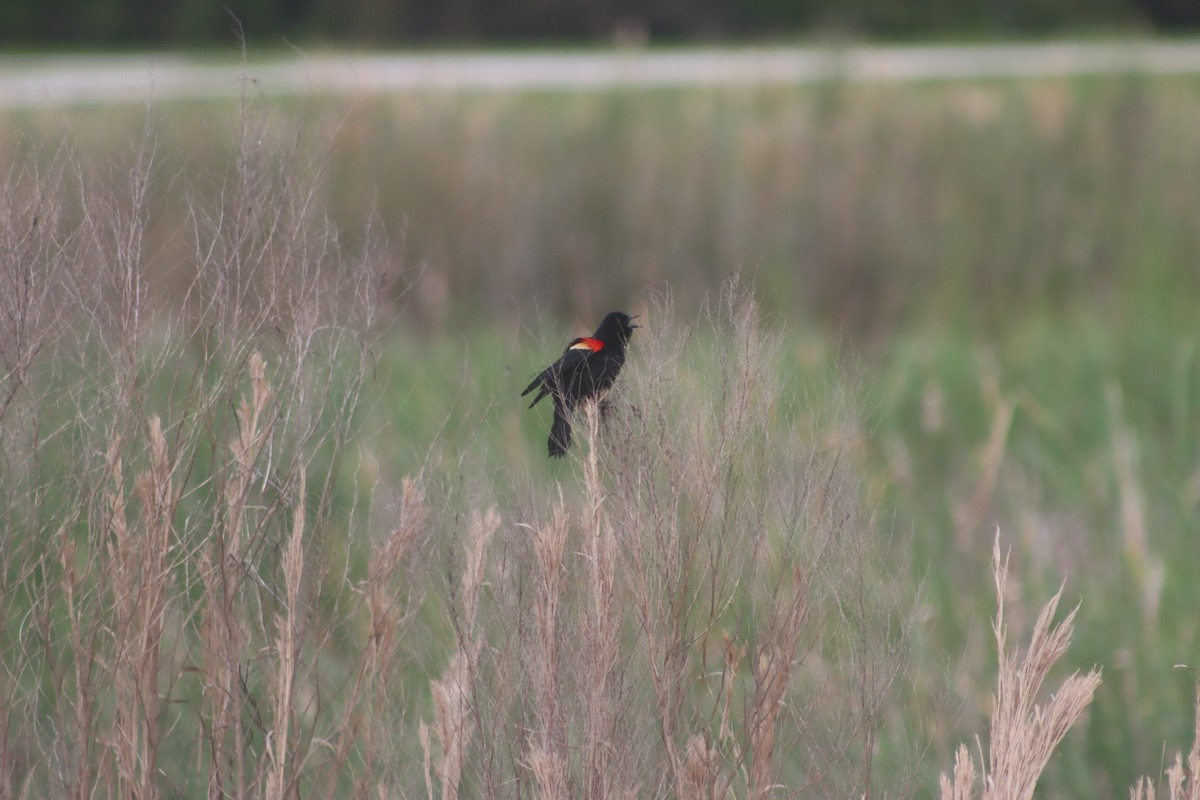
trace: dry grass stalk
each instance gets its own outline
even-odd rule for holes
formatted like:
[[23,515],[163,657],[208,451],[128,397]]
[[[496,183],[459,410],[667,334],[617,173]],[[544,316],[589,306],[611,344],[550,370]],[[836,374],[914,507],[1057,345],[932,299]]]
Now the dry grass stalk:
[[605,490],[601,482],[598,461],[598,443],[600,412],[598,403],[585,404],[587,452],[584,465],[584,483],[587,506],[584,530],[584,555],[586,560],[589,602],[583,646],[585,650],[584,755],[586,766],[586,797],[590,800],[603,800],[616,795],[615,775],[611,761],[611,743],[614,739],[617,708],[612,681],[618,654],[618,622],[614,594],[616,563],[616,540],[603,509]]
[[530,749],[524,766],[532,773],[536,789],[536,796],[542,800],[567,800],[570,796],[567,763],[562,753],[548,750],[540,744],[535,744]]
[[[646,698],[630,717],[656,730],[654,742],[621,751],[622,738],[615,739],[614,773],[642,756],[648,767],[625,784],[654,795],[765,796],[786,782],[793,791],[839,796],[864,794],[871,781],[869,759],[856,758],[869,744],[868,728],[878,724],[883,693],[903,661],[875,614],[879,604],[860,593],[876,592],[871,563],[870,524],[864,520],[845,447],[850,437],[827,437],[802,406],[792,406],[781,381],[779,338],[765,330],[749,293],[733,284],[709,309],[711,330],[674,327],[668,299],[654,309],[623,388],[627,408],[603,421],[596,450],[603,492],[590,492],[586,460],[583,514],[593,513],[595,496],[602,498],[600,519],[616,533],[620,563],[613,609],[635,634],[610,674],[616,706],[626,691]],[[818,651],[812,672],[798,668],[806,654]],[[853,642],[839,635],[843,621],[856,632]],[[713,334],[713,346],[691,350]],[[795,426],[775,426],[779,418],[794,419]]]
[[124,517],[126,505],[116,438],[108,456],[114,484],[109,493],[111,536],[109,546],[114,610],[117,616],[115,631],[118,637],[113,676],[116,714],[109,747],[115,759],[118,792],[148,798],[158,796],[155,782],[159,735],[159,664],[172,551],[171,537],[173,515],[179,494],[172,481],[173,467],[159,417],[150,418],[147,428],[150,468],[135,479],[142,514],[140,523],[130,528]]
[[526,757],[526,764],[534,776],[539,797],[549,800],[565,800],[568,796],[568,774],[564,716],[560,703],[560,675],[562,671],[558,628],[566,574],[563,559],[569,528],[569,520],[561,495],[552,522],[539,528],[535,535],[534,548],[537,569],[534,605],[534,619],[536,630],[533,658],[533,683],[538,694],[535,706],[538,727],[536,737]]
[[1162,595],[1165,568],[1160,558],[1153,554],[1148,547],[1148,527],[1144,486],[1140,475],[1137,439],[1128,422],[1120,389],[1116,383],[1110,381],[1104,388],[1112,441],[1113,468],[1119,503],[1120,530],[1124,552],[1133,578],[1141,592],[1143,616],[1147,624],[1153,625],[1157,622]]
[[[1195,772],[1188,773],[1184,770],[1182,755],[1176,752],[1175,761],[1167,771],[1169,797],[1173,800],[1183,800],[1189,776],[1196,776]],[[1196,796],[1195,785],[1195,779],[1192,783],[1191,800]]]
[[[110,441],[106,462],[107,482],[104,489],[107,526],[103,536],[108,565],[104,571],[111,575],[112,602],[121,608],[113,610],[132,623],[133,596],[136,588],[133,569],[130,564],[132,551],[136,549],[131,543],[130,522],[127,516],[125,480],[120,438],[115,436]],[[116,741],[105,742],[104,750],[108,757],[103,759],[101,768],[111,786],[120,776],[128,784],[135,769],[136,755],[122,738]],[[128,659],[122,659],[124,668],[113,674],[113,691],[120,699],[124,714],[122,721],[129,726],[130,707],[135,701]],[[77,580],[74,564],[64,560],[65,578],[70,611],[76,621],[72,628],[80,627],[87,612],[77,602]],[[77,555],[75,543],[64,539],[64,559],[69,555],[73,563]],[[82,792],[91,777],[81,772],[76,790]],[[83,635],[73,631],[72,640],[79,643]],[[127,652],[132,646],[126,642]]]
[[231,536],[228,546],[230,552],[236,559],[240,549],[240,535],[243,529],[243,518],[248,490],[254,479],[257,458],[266,440],[266,432],[263,427],[263,414],[272,395],[270,386],[266,380],[266,363],[260,353],[254,352],[249,359],[249,369],[252,389],[251,396],[243,401],[238,411],[238,436],[229,444],[234,466],[226,500],[228,519],[227,528]]
[[276,616],[276,672],[274,726],[266,754],[270,767],[264,792],[267,800],[281,800],[289,794],[292,778],[288,771],[291,742],[289,738],[293,724],[294,708],[293,692],[296,675],[299,630],[303,615],[300,608],[300,589],[304,571],[304,556],[303,549],[305,522],[306,472],[302,465],[297,475],[296,497],[293,509],[293,524],[283,562],[283,569],[286,592],[286,603],[283,613]]
[[960,542],[966,543],[975,539],[980,523],[985,519],[994,494],[1001,467],[1004,461],[1016,405],[1012,400],[995,396],[990,431],[981,458],[980,476],[968,502],[956,515],[957,532]]
[[[107,168],[58,152],[23,152],[3,183],[0,211],[0,529],[6,532],[0,554],[0,794],[34,796],[286,796],[363,790],[383,759],[368,738],[386,723],[362,712],[364,703],[385,696],[409,590],[395,579],[415,529],[401,525],[361,583],[355,579],[370,559],[353,537],[371,497],[335,498],[370,362],[364,336],[379,299],[383,264],[370,231],[347,249],[321,203],[320,180],[284,147],[287,127],[246,125],[242,147],[223,175],[163,174],[154,154],[155,126],[149,123],[130,163]],[[165,206],[185,207],[194,242],[154,240]],[[361,652],[338,645],[369,629]],[[267,379],[267,352],[276,364],[277,400]],[[49,174],[23,171],[48,157],[55,163]],[[345,535],[346,551],[326,547]],[[346,553],[343,567],[327,558]]]
[[[70,628],[70,642],[75,683],[79,690],[64,736],[73,740],[74,763],[63,781],[69,797],[82,797],[87,795],[93,761],[94,743],[91,734],[96,725],[97,697],[92,684],[92,677],[95,673],[95,655],[94,638],[84,628],[85,613],[79,596],[88,590],[76,566],[77,546],[67,535],[67,525],[62,525],[56,535],[63,574],[62,582]],[[17,795],[10,784],[12,775],[4,777],[5,786],[0,786],[0,796],[11,797]],[[113,446],[109,451],[110,462],[118,457],[119,448]],[[114,481],[120,478],[119,464],[114,475]],[[0,717],[6,716],[7,710],[0,710]],[[6,749],[0,756],[11,756]],[[110,495],[107,505],[115,499]],[[115,495],[116,489],[109,489]],[[0,763],[13,763],[8,760]]]
[[1142,581],[1147,555],[1147,525],[1144,498],[1138,475],[1137,452],[1135,436],[1126,423],[1121,392],[1116,382],[1109,382],[1105,387],[1105,397],[1112,434],[1112,455],[1120,505],[1121,533],[1126,555],[1133,567],[1135,577]]
[[[402,481],[401,498],[397,514],[397,523],[382,541],[373,546],[371,563],[365,583],[360,589],[366,597],[370,632],[353,684],[348,693],[345,709],[336,728],[341,733],[326,781],[325,797],[329,800],[339,796],[337,777],[350,758],[352,749],[359,746],[366,766],[358,780],[359,789],[364,792],[372,785],[374,764],[385,760],[389,754],[379,752],[383,744],[394,740],[395,732],[376,729],[387,725],[387,718],[377,712],[389,703],[389,677],[397,665],[401,626],[412,612],[405,605],[406,594],[397,583],[402,562],[426,524],[428,513],[424,494],[410,477]],[[421,727],[422,743],[427,746],[428,729]],[[380,783],[377,787],[382,795],[385,787]]]
[[[1194,718],[1193,743],[1187,758],[1187,773],[1190,777],[1190,784],[1188,800],[1200,800],[1200,687],[1198,687]],[[1177,771],[1181,771],[1181,758],[1176,759]]]
[[[370,614],[370,636],[367,657],[363,662],[364,673],[378,683],[375,690],[386,693],[387,666],[394,660],[399,643],[398,630],[406,611],[399,601],[397,588],[393,584],[403,559],[426,524],[428,513],[424,495],[412,479],[406,477],[402,483],[398,522],[381,544],[375,546],[365,588]],[[353,706],[357,706],[360,689],[356,688]]]
[[734,689],[738,682],[739,666],[746,657],[747,649],[745,645],[739,643],[727,633],[723,632],[722,664],[721,685],[721,720],[718,738],[722,741],[735,741],[736,737],[731,726],[731,719]]
[[475,730],[470,711],[471,679],[469,657],[459,650],[453,656],[442,677],[432,683],[431,689],[434,706],[434,722],[433,731],[441,750],[436,766],[436,775],[441,784],[443,800],[456,800],[459,794],[462,777],[465,750]]
[[208,729],[210,766],[209,793],[231,793],[240,797],[246,793],[246,755],[245,730],[241,721],[247,691],[241,665],[242,652],[250,635],[241,613],[241,590],[246,570],[242,543],[246,533],[245,515],[250,487],[254,480],[256,462],[268,436],[264,415],[273,393],[266,377],[266,361],[256,352],[248,359],[252,393],[237,410],[238,433],[228,446],[231,458],[224,487],[224,515],[213,528],[208,547],[199,555],[205,597],[202,633],[204,640],[207,712],[212,726]]
[[797,565],[793,574],[794,588],[788,603],[780,611],[773,630],[774,640],[761,647],[758,654],[754,700],[749,722],[752,759],[749,774],[749,797],[757,799],[767,796],[774,784],[772,764],[776,741],[776,729],[778,718],[783,706],[785,692],[789,683],[797,646],[804,627],[807,611],[807,598],[806,583]]
[[[1031,799],[1038,779],[1054,749],[1091,702],[1101,679],[1099,671],[1093,670],[1082,676],[1076,673],[1067,678],[1044,706],[1035,706],[1035,699],[1051,668],[1066,653],[1071,641],[1076,607],[1057,626],[1051,623],[1062,593],[1061,589],[1044,607],[1036,620],[1028,651],[1022,660],[1006,647],[1007,628],[1004,621],[1003,602],[999,600],[994,632],[1000,657],[999,686],[992,720],[987,797]],[[1001,562],[998,537],[994,549],[997,598],[1003,598],[1007,576],[1007,559]]]
[[1156,791],[1154,785],[1147,777],[1143,776],[1130,790],[1130,796],[1131,800],[1156,800]]
[[62,213],[61,193],[66,159],[55,159],[45,172],[35,164],[25,173],[14,164],[0,189],[0,271],[0,422],[12,424],[13,405],[28,386],[31,370],[42,351],[60,335],[66,305],[60,301],[61,282],[71,263],[69,250],[57,237],[57,226]]
[[465,564],[461,580],[462,616],[457,625],[456,649],[440,679],[432,682],[431,689],[434,705],[434,720],[433,731],[441,750],[436,766],[436,775],[442,786],[442,800],[456,800],[459,795],[465,755],[476,727],[472,702],[476,666],[483,640],[478,634],[477,625],[481,591],[485,583],[488,545],[500,524],[500,516],[494,507],[484,513],[472,512],[465,552]]
[[[1008,632],[1004,614],[1004,599],[1008,573],[1008,557],[1002,558],[997,535],[993,552],[993,565],[998,604],[993,629],[999,654],[999,678],[992,716],[987,770],[984,775],[983,800],[1031,800],[1038,780],[1055,748],[1091,702],[1101,679],[1099,671],[1093,670],[1082,676],[1076,673],[1068,677],[1043,706],[1035,702],[1050,670],[1066,652],[1071,641],[1076,607],[1057,626],[1052,623],[1062,589],[1043,607],[1036,621],[1028,650],[1023,659],[1007,647]],[[961,761],[968,756],[960,747],[953,784],[944,776],[941,784],[943,800],[968,796],[963,782],[974,771]]]
[[[398,522],[381,544],[374,546],[368,577],[368,585],[373,592],[381,592],[389,578],[393,576],[420,531],[424,528],[429,512],[423,491],[411,478],[407,477],[401,482],[400,503],[397,513]],[[384,598],[378,598],[377,602],[383,604]]]
[[[1172,765],[1166,772],[1168,780],[1168,795],[1171,800],[1183,797],[1183,790],[1186,780],[1186,775],[1183,769],[1182,758],[1180,754],[1176,752],[1176,758]],[[1149,789],[1149,793],[1153,796],[1154,790],[1147,777],[1143,777],[1142,785]]]
[[[1194,712],[1193,744],[1186,757],[1180,752],[1176,752],[1174,761],[1166,771],[1168,800],[1200,800],[1200,685],[1198,683]],[[1143,776],[1131,787],[1130,794],[1132,800],[1155,800],[1156,792],[1155,783],[1147,776]]]
[[695,733],[689,740],[684,750],[684,760],[681,784],[683,791],[679,800],[719,800],[724,797],[725,784],[719,784],[721,760],[719,751],[708,743],[704,737]]
[[947,777],[944,773],[940,776],[940,790],[942,800],[972,800],[976,787],[977,776],[974,762],[965,744],[961,744],[956,752],[955,764],[952,779]]
[[465,567],[461,580],[461,586],[463,602],[463,628],[469,634],[473,634],[478,617],[480,594],[486,582],[487,554],[488,545],[500,524],[500,518],[496,509],[492,507],[482,514],[473,510],[470,520],[470,534],[467,542]]
[[426,788],[427,800],[434,800],[434,792],[433,763],[434,759],[432,748],[430,727],[425,720],[421,720],[418,725],[418,736],[422,753],[422,762],[424,770],[424,784]]

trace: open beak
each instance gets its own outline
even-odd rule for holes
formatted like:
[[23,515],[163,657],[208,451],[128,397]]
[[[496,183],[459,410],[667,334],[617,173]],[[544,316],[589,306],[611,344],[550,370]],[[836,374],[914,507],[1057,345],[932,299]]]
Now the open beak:
[[[631,324],[628,326],[632,329],[640,328],[642,326],[634,324]],[[629,318],[632,323],[632,320],[636,319],[641,315],[634,315]]]

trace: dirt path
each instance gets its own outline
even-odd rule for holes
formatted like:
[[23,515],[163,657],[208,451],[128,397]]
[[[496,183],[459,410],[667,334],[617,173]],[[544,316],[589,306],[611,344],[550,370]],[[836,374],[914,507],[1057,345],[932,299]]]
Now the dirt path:
[[709,48],[668,51],[643,50],[586,52],[458,53],[411,55],[310,54],[289,59],[253,61],[247,65],[171,54],[104,56],[0,57],[0,108],[63,107],[78,104],[142,103],[151,97],[164,100],[236,97],[247,77],[265,94],[384,92],[438,90],[595,89],[617,87],[713,86],[735,84],[796,84],[840,77],[856,81],[897,81],[1131,73],[1162,74],[1200,74],[1200,40],[1163,42],[913,47],[787,48]]

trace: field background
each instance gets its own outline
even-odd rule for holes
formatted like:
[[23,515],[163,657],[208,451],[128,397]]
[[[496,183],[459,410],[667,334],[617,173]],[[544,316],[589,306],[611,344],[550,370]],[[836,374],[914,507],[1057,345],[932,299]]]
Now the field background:
[[[740,374],[771,386],[735,466],[775,493],[787,493],[791,455],[832,451],[861,542],[832,560],[871,566],[827,575],[858,575],[865,610],[850,630],[880,625],[887,679],[873,714],[873,771],[811,777],[803,755],[777,777],[798,793],[930,796],[959,743],[985,737],[997,662],[991,642],[993,537],[1013,551],[1008,616],[1023,643],[1040,604],[1063,584],[1066,605],[1080,603],[1074,643],[1059,672],[1103,668],[1095,703],[1050,760],[1039,797],[1122,797],[1139,774],[1160,775],[1172,751],[1190,746],[1200,638],[1200,524],[1200,147],[1200,80],[1130,77],[643,91],[446,93],[272,102],[248,84],[243,101],[9,113],[0,128],[0,164],[5,164],[4,568],[4,794],[66,791],[65,765],[80,759],[110,791],[138,772],[67,734],[102,730],[153,703],[121,680],[123,602],[85,565],[122,561],[111,527],[113,442],[126,443],[130,474],[159,458],[146,418],[159,414],[172,452],[189,451],[188,469],[168,468],[183,496],[158,529],[165,543],[166,647],[143,684],[163,698],[141,736],[162,749],[149,781],[165,794],[203,794],[199,779],[228,743],[186,709],[210,702],[191,677],[211,672],[212,623],[186,621],[222,590],[202,577],[203,523],[236,532],[246,512],[262,515],[250,560],[312,605],[313,635],[298,668],[341,688],[296,716],[294,734],[318,757],[278,770],[302,788],[387,784],[395,794],[424,795],[416,721],[432,718],[430,685],[472,658],[462,642],[506,630],[500,589],[491,613],[453,591],[473,562],[453,556],[498,514],[487,568],[502,572],[524,526],[547,528],[557,501],[587,518],[597,485],[623,487],[620,448],[601,449],[600,475],[589,479],[585,446],[562,464],[545,459],[546,410],[528,411],[518,396],[530,375],[612,308],[643,315],[621,401],[716,434]],[[348,757],[313,721],[364,686],[339,671],[357,658],[373,554],[413,511],[415,484],[427,502],[416,560],[381,597],[408,599],[394,662],[378,671],[377,736]],[[287,577],[296,471],[273,503],[267,477],[218,464],[245,423],[256,349],[265,353],[282,438],[275,457],[306,466],[310,529],[296,535],[323,572],[295,583]],[[832,685],[839,639],[823,633],[797,668],[796,692]],[[253,667],[277,643],[268,602],[257,600],[261,644],[246,651],[240,683],[271,685],[282,667]],[[676,442],[646,438],[628,451],[647,475]],[[246,750],[275,777],[280,726]],[[474,741],[466,763],[527,763]],[[90,637],[98,677],[71,674]],[[71,585],[95,602],[94,617],[69,597]],[[219,258],[227,244],[226,272],[192,268]],[[322,297],[309,303],[288,293],[303,285]],[[20,307],[41,309],[37,323],[22,322]]]

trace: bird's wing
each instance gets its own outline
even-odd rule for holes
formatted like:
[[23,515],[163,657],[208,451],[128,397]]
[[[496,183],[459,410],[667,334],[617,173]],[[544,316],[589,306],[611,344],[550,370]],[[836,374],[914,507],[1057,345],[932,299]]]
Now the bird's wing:
[[583,347],[573,344],[568,347],[557,361],[543,372],[543,376],[549,377],[548,373],[560,375],[571,370],[580,364],[586,361],[597,351],[589,347]]
[[557,381],[556,378],[569,371],[593,355],[600,352],[605,346],[603,341],[593,337],[580,337],[571,341],[559,359],[536,376],[521,394],[522,398],[540,387],[541,391],[536,396],[529,406],[532,407],[550,392]]
[[532,409],[540,400],[551,392],[558,379],[564,372],[568,373],[595,352],[591,347],[578,347],[577,343],[583,339],[578,339],[568,344],[558,360],[538,373],[538,377],[533,379],[521,394],[521,398],[536,389],[542,389],[529,405]]
[[599,339],[592,337],[582,337],[574,340],[568,345],[567,352],[576,351],[587,353],[588,352],[597,353],[605,347],[604,342]]
[[[604,346],[597,340],[584,338],[573,341],[567,348],[559,359],[540,373],[521,394],[524,396],[539,388],[541,389],[530,404],[531,408],[544,397],[551,392],[560,381],[561,376],[571,374],[573,370],[597,353]],[[589,342],[589,344],[580,344],[584,342]]]

